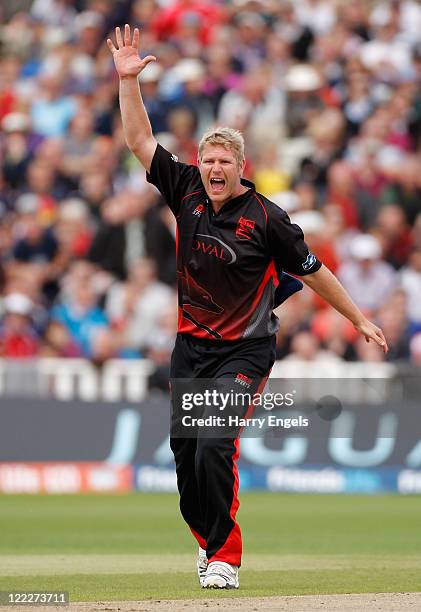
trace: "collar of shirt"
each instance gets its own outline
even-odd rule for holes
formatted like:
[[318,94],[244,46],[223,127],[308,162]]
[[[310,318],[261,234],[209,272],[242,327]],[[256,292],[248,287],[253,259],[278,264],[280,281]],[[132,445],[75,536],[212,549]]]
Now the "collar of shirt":
[[225,203],[222,207],[218,213],[215,213],[211,205],[210,199],[207,196],[206,201],[210,206],[210,209],[212,216],[217,217],[223,213],[228,211],[235,207],[250,195],[250,192],[255,192],[255,187],[254,183],[246,179],[241,178],[241,184],[249,189],[248,190]]

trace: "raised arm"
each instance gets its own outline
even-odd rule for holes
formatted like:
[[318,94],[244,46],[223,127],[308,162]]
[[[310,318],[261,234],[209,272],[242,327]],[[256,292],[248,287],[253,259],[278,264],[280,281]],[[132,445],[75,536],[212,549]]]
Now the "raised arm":
[[354,303],[337,278],[323,265],[319,270],[314,273],[301,277],[301,280],[317,293],[339,312],[348,319],[361,334],[365,336],[367,343],[371,340],[375,341],[383,350],[386,354],[388,350],[387,342],[381,329],[368,320]]
[[142,60],[139,56],[139,31],[136,27],[131,39],[130,25],[126,24],[124,30],[124,39],[119,27],[115,28],[116,47],[111,39],[107,39],[107,44],[113,55],[115,66],[119,76],[119,99],[124,133],[126,142],[129,148],[136,156],[149,173],[157,143],[153,135],[149,119],[141,96],[138,79],[139,73],[152,61],[157,59],[153,56],[149,55]]

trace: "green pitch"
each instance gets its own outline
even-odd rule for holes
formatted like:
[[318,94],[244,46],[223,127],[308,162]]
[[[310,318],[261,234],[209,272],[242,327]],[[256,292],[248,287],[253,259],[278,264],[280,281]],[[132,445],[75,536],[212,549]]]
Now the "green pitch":
[[0,503],[0,590],[64,590],[70,592],[71,601],[220,597],[410,591],[421,591],[421,555],[420,538],[421,497],[400,497],[396,496],[364,497],[243,493],[239,515],[245,548],[240,592],[210,592],[199,589],[195,572],[196,545],[179,515],[177,496],[170,494],[134,494],[119,496],[1,496]]

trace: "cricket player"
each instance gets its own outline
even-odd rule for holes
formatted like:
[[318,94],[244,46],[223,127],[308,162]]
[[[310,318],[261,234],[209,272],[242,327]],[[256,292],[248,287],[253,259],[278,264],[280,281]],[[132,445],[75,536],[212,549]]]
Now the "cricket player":
[[[199,142],[198,167],[181,163],[155,140],[139,89],[138,75],[155,57],[139,58],[139,29],[132,34],[127,23],[123,32],[117,26],[114,41],[107,40],[119,77],[119,92],[122,121],[127,145],[147,171],[147,180],[158,188],[177,219],[177,267],[179,302],[178,332],[171,362],[171,380],[186,379],[230,380],[242,390],[247,386],[252,393],[256,392],[268,375],[275,359],[275,337],[279,322],[272,310],[282,299],[282,287],[291,280],[285,278],[285,272],[302,277],[303,281],[350,321],[361,334],[387,351],[387,344],[382,331],[364,317],[332,273],[309,251],[300,228],[291,223],[287,214],[256,191],[252,183],[242,178],[245,162],[243,137],[238,131],[228,128],[217,128],[206,133]],[[199,545],[197,568],[201,586],[205,588],[238,588],[242,549],[241,530],[235,518],[238,507],[238,474],[236,464],[239,454],[239,437],[178,436],[176,431],[182,413],[176,396],[172,393],[171,445],[175,458],[181,512]]]

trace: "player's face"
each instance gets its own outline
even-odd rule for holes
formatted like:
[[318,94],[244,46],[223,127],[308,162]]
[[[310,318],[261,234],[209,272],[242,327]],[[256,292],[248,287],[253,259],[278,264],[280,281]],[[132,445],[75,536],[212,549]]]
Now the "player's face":
[[240,182],[245,162],[239,163],[233,152],[221,145],[206,145],[203,149],[201,161],[199,159],[199,168],[203,184],[209,197],[214,204],[221,206],[241,193],[244,188]]

